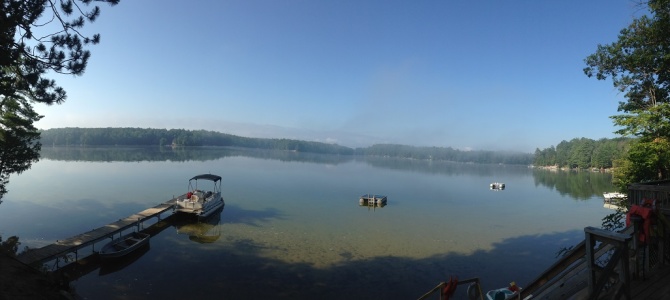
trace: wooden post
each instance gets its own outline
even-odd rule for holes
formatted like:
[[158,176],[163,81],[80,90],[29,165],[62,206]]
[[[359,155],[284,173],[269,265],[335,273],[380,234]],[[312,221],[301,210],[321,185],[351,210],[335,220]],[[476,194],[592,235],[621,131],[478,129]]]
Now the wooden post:
[[596,270],[594,264],[595,263],[594,250],[596,240],[592,238],[592,234],[585,230],[585,253],[588,264],[587,268],[588,272],[588,295],[594,295],[595,291],[596,281]]
[[[586,255],[588,266],[588,283],[589,299],[599,299],[600,295],[608,280],[618,273],[619,283],[614,287],[618,290],[614,291],[615,295],[622,295],[627,299],[631,299],[630,288],[630,281],[628,248],[633,237],[630,235],[618,233],[592,227],[585,227]],[[594,254],[594,249],[596,241],[613,245],[615,250],[606,266],[602,268],[596,265],[596,258]],[[618,266],[618,271],[614,269]]]
[[[624,284],[620,287],[623,289],[623,294],[627,299],[631,299],[630,278],[629,250],[628,242],[626,241],[622,243],[620,250],[622,256],[619,262],[619,282]],[[627,239],[630,240],[630,237]]]

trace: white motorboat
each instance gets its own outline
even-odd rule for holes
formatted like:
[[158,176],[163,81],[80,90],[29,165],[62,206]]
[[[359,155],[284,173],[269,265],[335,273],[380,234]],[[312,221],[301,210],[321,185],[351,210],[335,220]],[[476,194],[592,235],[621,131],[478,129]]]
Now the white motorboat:
[[[205,218],[221,207],[225,204],[221,194],[221,176],[210,174],[203,174],[195,176],[189,180],[188,191],[183,199],[177,199],[175,206],[175,213],[188,214],[197,216],[200,219]],[[214,187],[210,190],[199,190],[198,181],[211,181]]]
[[603,194],[605,202],[611,202],[612,200],[623,199],[627,198],[627,195],[622,193],[616,192],[605,192]]

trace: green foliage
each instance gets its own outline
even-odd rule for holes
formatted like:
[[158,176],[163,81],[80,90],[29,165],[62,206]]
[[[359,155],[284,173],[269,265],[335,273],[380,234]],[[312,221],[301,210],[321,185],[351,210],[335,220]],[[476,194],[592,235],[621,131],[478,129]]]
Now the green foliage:
[[213,131],[197,130],[169,129],[117,128],[58,128],[41,131],[41,141],[44,145],[59,146],[108,146],[112,145],[125,146],[151,146],[166,145],[169,140],[171,145],[176,147],[191,146],[219,146],[281,150],[301,152],[352,155],[353,149],[339,145],[316,142],[285,139],[274,139],[252,138],[242,137]]
[[15,173],[20,173],[30,168],[31,164],[39,159],[39,151],[41,146],[39,142],[39,131],[32,125],[42,117],[35,112],[29,102],[20,97],[5,97],[0,102],[0,199],[7,192],[6,187],[9,180],[9,175]]
[[8,240],[2,241],[2,237],[0,235],[0,250],[1,254],[0,255],[7,255],[13,257],[17,256],[19,246],[21,243],[19,242],[19,238],[16,236],[12,236],[7,239]]
[[[42,117],[33,111],[32,104],[37,103],[51,104],[64,102],[66,98],[66,91],[52,79],[46,78],[47,74],[59,74],[82,75],[86,68],[90,54],[86,46],[99,43],[100,37],[96,34],[90,37],[81,34],[85,21],[92,22],[100,15],[100,8],[95,6],[88,11],[84,8],[91,4],[91,0],[63,0],[59,1],[49,0],[0,0],[0,88],[0,199],[5,193],[10,174],[23,172],[39,158],[39,133],[32,124]],[[120,0],[99,0],[114,5]]]
[[[667,179],[670,175],[670,0],[650,0],[644,3],[648,6],[649,13],[637,18],[627,27],[621,30],[617,41],[607,45],[598,45],[596,52],[585,59],[587,66],[583,72],[590,77],[594,76],[599,80],[611,79],[615,88],[624,93],[626,100],[619,103],[618,111],[624,114],[612,116],[613,123],[619,128],[616,133],[626,136],[638,137],[631,145],[625,156],[614,161],[615,170],[613,183],[622,191],[626,191],[630,183]],[[614,230],[622,227],[623,209],[603,218],[603,228]],[[622,209],[626,203],[620,203]]]
[[217,146],[280,150],[307,153],[317,153],[343,155],[359,155],[404,158],[422,160],[432,160],[462,162],[529,165],[533,156],[526,153],[501,152],[487,151],[461,151],[450,148],[432,147],[417,147],[401,145],[374,145],[370,147],[354,149],[334,144],[287,139],[272,139],[243,137],[211,131],[199,130],[192,131],[180,129],[104,128],[58,128],[41,131],[41,141],[43,145],[54,146],[148,146],[166,145],[166,141],[171,141],[171,145],[176,147],[189,146]]
[[659,138],[651,142],[645,142],[638,140],[631,144],[627,157],[615,161],[614,178],[613,182],[620,191],[627,191],[627,186],[633,183],[652,181],[661,178],[667,178],[668,163],[670,160],[670,144],[667,138]]
[[670,0],[651,0],[646,2],[649,13],[637,18],[627,27],[621,30],[617,41],[607,45],[598,45],[596,52],[585,59],[587,66],[584,71],[587,76],[594,76],[600,80],[611,78],[615,88],[624,93],[627,101],[619,103],[618,110],[624,114],[612,116],[613,123],[620,128],[616,133],[626,136],[635,136],[639,139],[632,145],[626,156],[617,162],[621,167],[615,175],[615,183],[624,190],[627,184],[643,181],[667,179],[670,174],[670,155],[669,151],[670,123]]
[[634,112],[647,109],[654,106],[658,103],[667,102],[668,94],[668,84],[670,80],[670,40],[667,35],[670,30],[670,2],[666,0],[651,0],[647,2],[650,14],[642,16],[634,20],[628,27],[621,30],[617,41],[608,45],[598,45],[596,52],[585,59],[587,66],[583,72],[590,77],[595,76],[600,81],[611,77],[614,87],[625,93],[627,101],[619,103],[619,111],[626,112]]
[[628,209],[628,203],[627,199],[618,199],[611,204],[615,205],[617,207],[615,212],[608,215],[603,218],[602,223],[602,228],[611,231],[617,231],[625,228],[625,213]]
[[556,147],[552,146],[545,149],[536,149],[533,159],[533,164],[537,166],[553,166],[584,169],[595,168],[611,168],[615,160],[621,157],[626,153],[628,146],[632,139],[628,138],[602,139],[596,141],[588,138],[576,138],[569,141],[561,141]]
[[[93,22],[101,12],[97,5],[87,12],[83,6],[90,6],[90,0],[77,1],[71,0],[56,1],[52,0],[27,0],[21,1],[1,0],[3,15],[2,25],[0,29],[0,57],[0,80],[1,84],[0,95],[7,97],[24,96],[32,101],[50,104],[63,102],[66,98],[66,92],[51,79],[45,77],[49,71],[62,74],[82,75],[86,68],[90,54],[86,46],[99,43],[100,35],[85,36],[81,33],[86,21]],[[120,0],[98,0],[114,5]],[[51,29],[52,33],[43,32]]]

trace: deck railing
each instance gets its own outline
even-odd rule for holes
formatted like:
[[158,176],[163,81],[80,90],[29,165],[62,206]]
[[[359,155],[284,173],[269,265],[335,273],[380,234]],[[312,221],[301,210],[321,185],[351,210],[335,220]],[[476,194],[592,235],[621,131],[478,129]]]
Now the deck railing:
[[[630,283],[630,273],[629,250],[633,237],[629,234],[622,234],[592,227],[585,227],[585,245],[588,274],[588,299],[598,299],[603,295],[608,294],[612,296],[612,299],[619,299],[624,296],[627,299],[631,299]],[[596,253],[598,242],[613,246],[613,252],[608,256],[604,266],[600,266],[598,262],[599,257]]]
[[[534,280],[522,288],[519,299],[564,299],[578,294],[582,295],[588,293],[588,275],[587,244],[585,240],[578,244],[565,255],[542,273]],[[596,248],[591,247],[594,259],[604,258],[614,249],[614,245],[604,243]],[[627,236],[633,234],[634,228],[631,226],[618,233]]]

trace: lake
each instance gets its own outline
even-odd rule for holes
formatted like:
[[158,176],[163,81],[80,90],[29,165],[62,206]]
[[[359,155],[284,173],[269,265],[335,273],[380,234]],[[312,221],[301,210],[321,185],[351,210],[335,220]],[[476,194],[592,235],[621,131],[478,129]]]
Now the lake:
[[[23,247],[37,248],[118,220],[187,192],[189,178],[197,174],[212,173],[223,177],[222,193],[226,204],[222,212],[206,222],[189,223],[168,218],[167,225],[151,238],[150,246],[130,263],[115,267],[97,266],[73,278],[71,284],[82,299],[255,299],[266,297],[289,299],[415,299],[452,275],[462,279],[479,277],[485,290],[503,287],[513,280],[522,287],[555,261],[557,251],[583,240],[585,226],[600,227],[602,217],[614,211],[603,207],[602,193],[612,191],[611,174],[592,172],[555,172],[519,166],[468,164],[372,157],[334,156],[289,152],[212,148],[177,149],[157,148],[59,148],[44,147],[42,157],[29,171],[11,177],[7,194],[0,205],[0,235],[3,239],[16,234]],[[386,195],[389,203],[383,207],[359,206],[359,196],[369,193]],[[488,189],[491,182],[504,182],[507,188],[501,192]]]

